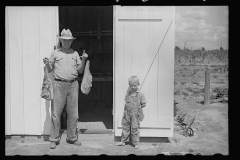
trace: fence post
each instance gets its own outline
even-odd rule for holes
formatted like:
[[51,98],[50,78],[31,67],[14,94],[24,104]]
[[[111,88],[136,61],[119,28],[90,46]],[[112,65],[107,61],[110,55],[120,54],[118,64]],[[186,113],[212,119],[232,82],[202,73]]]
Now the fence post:
[[208,105],[209,104],[210,92],[210,77],[211,75],[210,74],[211,72],[208,68],[205,72],[205,92],[204,101],[204,105]]

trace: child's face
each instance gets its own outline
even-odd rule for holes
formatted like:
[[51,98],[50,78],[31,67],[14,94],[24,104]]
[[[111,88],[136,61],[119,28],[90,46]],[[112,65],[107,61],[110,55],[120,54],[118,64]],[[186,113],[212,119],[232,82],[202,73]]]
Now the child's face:
[[129,87],[131,90],[131,92],[136,92],[138,88],[139,84],[139,82],[135,82],[137,81],[133,82],[129,82]]

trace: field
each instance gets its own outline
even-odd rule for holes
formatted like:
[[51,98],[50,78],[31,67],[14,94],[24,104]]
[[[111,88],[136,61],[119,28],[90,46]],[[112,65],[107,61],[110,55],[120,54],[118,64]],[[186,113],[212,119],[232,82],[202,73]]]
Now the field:
[[[176,143],[179,149],[184,151],[189,150],[189,152],[197,152],[206,155],[212,155],[218,153],[225,155],[229,154],[228,153],[228,82],[228,51],[190,51],[184,52],[183,50],[175,51],[174,92],[174,99],[175,103],[174,112],[175,119],[174,126],[174,137],[170,140]],[[204,96],[205,74],[205,69],[210,69],[211,73],[210,86],[210,105],[204,105]],[[184,136],[183,133],[184,129],[182,129],[184,122],[187,126],[194,117],[196,117],[191,127],[193,130],[194,136]],[[179,122],[179,118],[183,118],[184,118],[183,122]]]

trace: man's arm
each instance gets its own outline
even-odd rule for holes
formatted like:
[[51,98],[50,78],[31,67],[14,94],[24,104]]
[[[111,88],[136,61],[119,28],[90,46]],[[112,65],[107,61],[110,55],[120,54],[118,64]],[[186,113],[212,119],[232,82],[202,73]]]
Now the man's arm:
[[77,53],[78,57],[77,56],[78,62],[82,61],[81,62],[77,69],[80,74],[83,73],[85,67],[85,63],[87,56],[88,58],[87,52],[86,54],[84,49],[82,56],[82,60],[80,60],[80,58],[78,54]]
[[54,57],[53,53],[51,53],[50,58],[45,57],[43,60],[43,61],[46,66],[49,73],[53,71],[54,67]]
[[49,73],[52,72],[53,68],[53,66],[48,63],[47,62],[46,66]]
[[78,70],[78,71],[80,74],[83,73],[84,68],[85,66],[85,62],[86,58],[82,58],[81,64],[79,65]]

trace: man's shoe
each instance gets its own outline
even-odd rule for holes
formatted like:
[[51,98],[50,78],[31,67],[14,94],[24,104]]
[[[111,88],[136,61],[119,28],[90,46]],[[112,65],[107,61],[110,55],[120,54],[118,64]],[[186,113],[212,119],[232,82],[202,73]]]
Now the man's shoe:
[[50,149],[55,149],[57,144],[55,143],[57,142],[51,142],[49,146]]
[[72,144],[79,146],[81,146],[81,142],[77,141],[71,142],[72,141],[67,141],[67,143]]
[[141,147],[139,145],[134,145],[136,146],[133,148],[138,149]]
[[125,146],[125,143],[123,142],[119,142],[121,143],[116,144],[116,146]]

